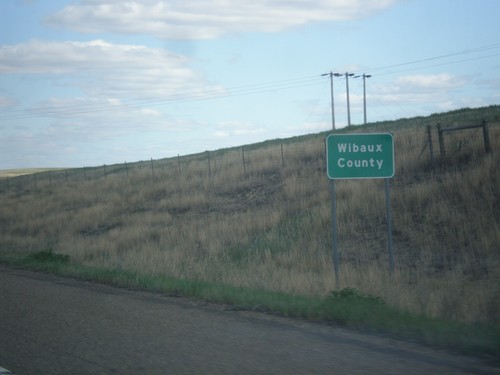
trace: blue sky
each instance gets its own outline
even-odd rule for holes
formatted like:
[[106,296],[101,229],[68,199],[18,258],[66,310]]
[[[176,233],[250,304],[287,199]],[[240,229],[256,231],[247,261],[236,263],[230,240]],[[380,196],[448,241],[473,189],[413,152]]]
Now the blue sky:
[[[371,74],[366,81],[368,121],[390,120],[463,108],[500,104],[500,1],[440,0],[255,0],[248,2],[237,0],[153,0],[131,1],[105,0],[56,1],[28,0],[0,0],[0,169],[35,167],[80,167],[176,156],[273,139],[331,130],[330,77],[320,75],[329,72]],[[349,78],[351,124],[363,124],[363,80]],[[346,79],[342,76],[334,78],[335,120],[339,128],[347,125]]]

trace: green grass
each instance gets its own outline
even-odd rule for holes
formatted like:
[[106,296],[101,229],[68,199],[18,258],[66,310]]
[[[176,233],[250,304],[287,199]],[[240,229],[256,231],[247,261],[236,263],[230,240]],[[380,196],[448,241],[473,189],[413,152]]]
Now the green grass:
[[67,255],[54,253],[51,248],[30,254],[22,261],[29,265],[30,264],[56,264],[56,265],[69,263],[69,256]]
[[353,288],[345,288],[339,291],[334,291],[324,298],[293,295],[277,292],[230,286],[199,280],[183,280],[165,276],[156,276],[119,269],[89,267],[72,263],[68,255],[54,253],[50,248],[42,251],[32,253],[19,259],[0,256],[0,262],[9,266],[46,272],[66,277],[71,277],[121,287],[158,292],[172,296],[192,298],[230,306],[230,309],[256,311],[294,318],[304,319],[356,329],[369,333],[384,334],[399,338],[416,340],[422,343],[459,351],[466,354],[480,354],[498,357],[500,353],[500,328],[487,325],[460,323],[411,313],[387,305],[382,298],[363,293]]
[[300,229],[305,226],[305,222],[310,215],[303,214],[291,217],[286,219],[278,225],[267,230],[254,235],[251,242],[246,244],[238,244],[228,248],[227,253],[229,261],[240,267],[245,267],[249,262],[257,260],[264,261],[265,251],[272,255],[284,253],[297,241],[300,235]]

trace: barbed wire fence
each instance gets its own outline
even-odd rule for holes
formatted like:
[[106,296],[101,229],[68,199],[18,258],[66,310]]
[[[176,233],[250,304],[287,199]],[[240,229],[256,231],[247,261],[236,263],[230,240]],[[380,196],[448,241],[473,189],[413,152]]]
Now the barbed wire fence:
[[[136,181],[147,178],[154,180],[168,180],[191,174],[211,179],[238,171],[237,178],[249,178],[253,175],[292,168],[297,164],[312,163],[315,173],[326,173],[325,148],[325,138],[329,134],[325,133],[294,139],[271,141],[235,148],[212,151],[206,151],[201,153],[155,160],[153,159],[130,163],[126,161],[120,164],[106,165],[59,170],[53,170],[4,178],[0,178],[0,193],[13,192],[20,194],[28,191],[54,187],[71,182],[81,183],[89,181],[106,180],[119,177],[125,181]],[[392,132],[395,137],[396,164],[401,166],[404,172],[409,169],[409,173],[418,174],[420,168],[436,163],[448,162],[460,156],[491,152],[500,137],[500,124],[483,121],[479,123],[442,127],[441,123],[419,127],[412,130],[404,128]],[[366,128],[351,129],[342,131],[359,132],[366,132]],[[414,166],[408,166],[405,162],[411,160]],[[384,132],[384,129],[376,129],[376,132]]]

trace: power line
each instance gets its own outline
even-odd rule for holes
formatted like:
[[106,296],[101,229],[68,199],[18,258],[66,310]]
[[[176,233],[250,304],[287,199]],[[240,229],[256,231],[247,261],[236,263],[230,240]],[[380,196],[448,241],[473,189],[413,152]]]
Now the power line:
[[[368,72],[382,71],[387,69],[390,71],[378,73],[375,76],[380,76],[400,73],[410,71],[419,70],[432,67],[448,65],[492,57],[499,56],[500,54],[494,54],[486,55],[465,59],[449,61],[441,63],[416,67],[400,70],[395,68],[403,67],[447,58],[474,53],[488,51],[500,48],[500,43],[493,44],[466,50],[443,55],[396,64],[389,65],[376,68],[370,68],[365,70],[365,73],[354,76],[354,78],[363,77],[363,96],[364,118],[364,123],[366,123],[366,89],[365,78],[371,77],[371,74],[365,74]],[[348,100],[347,106],[348,114],[348,124],[350,124],[349,114],[349,91],[347,86],[346,93]]]
[[[395,74],[402,73],[410,71],[420,70],[435,67],[449,65],[465,62],[470,61],[479,60],[481,59],[493,57],[500,56],[500,52],[499,54],[495,54],[466,59],[458,60],[451,61],[443,63],[428,65],[401,70],[390,71],[388,72],[378,73],[377,76],[381,76]],[[366,71],[372,71],[370,70],[366,69],[368,70]]]
[[[284,80],[244,85],[226,89],[214,88],[206,90],[189,91],[169,96],[155,96],[130,100],[125,103],[114,104],[110,103],[88,103],[61,105],[56,105],[50,108],[41,107],[7,110],[0,112],[0,120],[11,120],[35,118],[49,116],[71,116],[97,112],[101,113],[105,112],[128,111],[140,109],[145,106],[166,105],[186,102],[217,99],[256,94],[267,92],[285,90],[321,84],[323,80],[317,76],[307,76]],[[380,71],[376,76],[395,74],[408,71],[452,64],[498,56],[499,54],[493,54],[452,61],[400,70],[395,69],[402,67],[458,56],[494,50],[500,48],[500,42],[458,52],[379,67],[365,69],[365,74]]]
[[[407,62],[390,65],[379,67],[373,68],[369,68],[365,69],[365,72],[371,72],[383,70],[396,68],[410,65],[442,59],[448,58],[450,57],[463,55],[495,49],[500,48],[500,43],[493,44],[475,48],[466,50],[458,52],[450,53],[449,54],[420,59]],[[495,56],[499,54],[490,55],[474,58],[472,59],[477,59]],[[465,61],[470,61],[468,60],[462,60],[458,62]],[[441,65],[446,65],[448,63],[444,63]],[[448,62],[453,63],[455,62]]]
[[201,90],[182,93],[163,97],[161,96],[132,100],[126,103],[115,104],[107,103],[87,103],[63,105],[56,106],[49,108],[39,107],[28,109],[19,109],[7,111],[0,113],[0,119],[7,120],[34,118],[53,115],[62,116],[69,116],[89,113],[137,110],[145,106],[161,105],[204,100],[209,100],[255,94],[274,91],[291,89],[321,84],[323,82],[316,76],[298,78],[236,87],[223,90],[216,88],[203,91]]

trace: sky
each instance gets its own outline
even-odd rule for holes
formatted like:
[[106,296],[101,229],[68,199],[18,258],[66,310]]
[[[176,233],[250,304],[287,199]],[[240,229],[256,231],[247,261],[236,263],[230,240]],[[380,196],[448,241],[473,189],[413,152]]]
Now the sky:
[[[0,0],[0,169],[95,166],[176,156],[331,130],[331,82],[334,93],[335,127],[364,123],[363,101],[366,97],[366,113],[368,122],[420,116],[467,107],[472,108],[500,104],[500,0],[195,0],[72,0]],[[350,117],[347,108],[347,83],[349,88]]]

